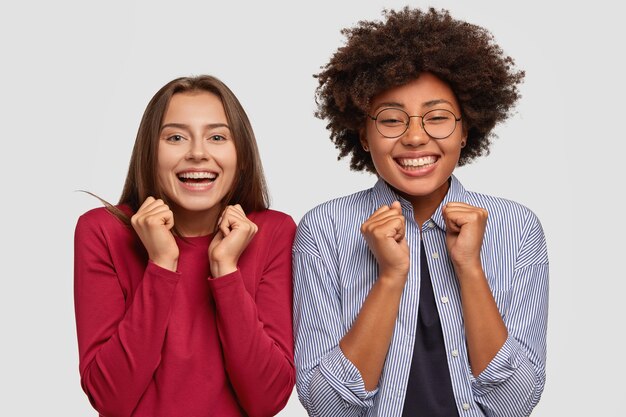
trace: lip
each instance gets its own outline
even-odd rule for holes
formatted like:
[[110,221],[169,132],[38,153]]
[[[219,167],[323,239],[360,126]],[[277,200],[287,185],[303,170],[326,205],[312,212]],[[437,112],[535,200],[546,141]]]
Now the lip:
[[[429,175],[436,170],[437,167],[440,160],[440,155],[435,153],[427,152],[412,152],[410,153],[404,153],[397,155],[393,157],[393,161],[403,175],[410,177],[421,177]],[[408,168],[400,164],[399,161],[401,159],[415,159],[424,158],[429,157],[435,158],[435,161],[431,164],[425,166],[419,167],[414,167]]]
[[203,183],[202,185],[191,185],[188,183],[183,182],[178,180],[178,184],[184,189],[193,192],[202,192],[207,191],[213,188],[215,184],[215,181],[207,183]]
[[179,174],[187,173],[204,172],[212,174],[219,175],[217,171],[210,169],[190,168],[188,169],[184,169],[176,172],[176,175],[181,175]]
[[[180,186],[184,189],[193,192],[204,192],[209,190],[213,188],[216,182],[219,178],[219,173],[213,170],[207,169],[189,168],[191,169],[186,169],[176,172],[177,181]],[[215,178],[211,181],[205,181],[201,183],[193,182],[185,182],[180,180],[180,175],[189,173],[207,173]]]

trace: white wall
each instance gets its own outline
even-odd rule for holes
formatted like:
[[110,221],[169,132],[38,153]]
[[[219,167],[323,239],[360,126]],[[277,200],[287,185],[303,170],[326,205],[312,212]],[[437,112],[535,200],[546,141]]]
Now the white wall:
[[[0,177],[2,181],[0,315],[1,326],[0,387],[0,416],[65,415],[95,416],[79,386],[72,294],[73,229],[78,215],[99,203],[76,190],[87,189],[115,202],[119,197],[139,120],[150,97],[166,82],[178,76],[210,73],[224,80],[238,96],[250,116],[257,135],[275,209],[288,212],[298,221],[307,209],[327,199],[370,186],[375,178],[347,171],[347,161],[336,162],[336,152],[321,121],[313,117],[316,80],[312,77],[344,40],[338,31],[363,19],[378,19],[382,7],[399,8],[404,2],[363,1],[255,2],[155,2],[90,2],[59,0],[52,2],[36,1],[0,6]],[[624,148],[624,52],[620,42],[626,36],[619,14],[599,0],[582,8],[563,2],[482,0],[470,2],[437,1],[412,5],[446,7],[457,17],[489,28],[503,48],[527,74],[517,114],[497,130],[499,135],[490,156],[456,172],[467,188],[518,200],[538,213],[547,234],[551,264],[548,379],[544,395],[533,416],[622,416],[625,366],[623,358],[623,298],[625,273],[619,264],[624,251],[624,213],[617,199]],[[292,399],[280,416],[306,416],[294,392]]]

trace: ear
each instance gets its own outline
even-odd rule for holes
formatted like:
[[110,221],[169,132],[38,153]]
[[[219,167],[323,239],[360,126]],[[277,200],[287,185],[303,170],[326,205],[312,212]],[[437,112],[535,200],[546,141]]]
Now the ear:
[[366,138],[365,129],[364,127],[363,127],[359,129],[359,140],[364,151],[369,152],[369,145]]
[[464,122],[462,125],[461,148],[463,148],[465,147],[467,143],[468,131],[466,128]]

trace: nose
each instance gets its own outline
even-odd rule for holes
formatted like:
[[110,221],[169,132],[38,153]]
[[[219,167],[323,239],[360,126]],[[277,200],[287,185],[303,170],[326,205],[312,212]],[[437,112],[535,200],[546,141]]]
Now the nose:
[[188,151],[186,155],[186,159],[191,160],[208,160],[208,153],[204,143],[202,140],[193,139],[189,143],[189,147]]
[[410,116],[407,129],[401,137],[402,143],[407,146],[417,146],[425,144],[430,141],[430,136],[426,132],[423,127],[422,120],[421,116]]

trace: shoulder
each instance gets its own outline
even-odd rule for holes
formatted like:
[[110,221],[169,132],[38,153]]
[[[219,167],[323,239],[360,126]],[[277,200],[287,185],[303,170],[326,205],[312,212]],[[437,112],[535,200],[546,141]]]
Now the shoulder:
[[504,198],[480,193],[467,191],[466,193],[467,201],[469,204],[485,208],[489,214],[489,218],[509,223],[540,223],[537,215],[528,207],[518,202]]
[[295,228],[295,222],[291,216],[283,212],[275,210],[270,209],[266,209],[266,210],[251,212],[247,214],[247,217],[259,227],[259,228],[268,226],[271,227],[280,227]]
[[78,225],[112,225],[116,223],[122,223],[118,218],[105,207],[100,207],[89,210],[81,215],[78,220]]
[[326,256],[331,257],[337,247],[351,247],[361,241],[360,225],[370,216],[373,211],[372,189],[368,189],[345,196],[329,200],[316,206],[304,214],[298,225],[294,246],[294,252],[304,252],[314,254],[318,256]]
[[[467,192],[467,203],[476,206],[485,208],[488,213],[487,228],[485,232],[487,241],[498,242],[504,245],[508,245],[512,248],[531,248],[533,252],[539,252],[530,262],[547,262],[546,241],[544,229],[537,215],[528,207],[518,202],[504,198],[472,192]],[[521,259],[517,254],[519,263]]]
[[516,259],[516,267],[520,267],[526,264],[539,264],[548,262],[545,234],[541,223],[537,215],[528,207],[518,202],[508,199],[480,193],[465,191],[465,202],[476,207],[481,207],[487,210],[488,218],[484,244],[486,248],[499,246],[497,252],[501,258],[507,249],[511,252],[511,259]]
[[296,229],[296,225],[292,217],[286,213],[275,210],[267,209],[261,211],[251,212],[246,215],[251,221],[257,225],[258,229],[257,235],[257,240],[268,242],[287,241],[290,243],[293,241]]
[[338,225],[349,223],[352,224],[358,222],[360,225],[360,214],[369,215],[371,210],[371,195],[372,189],[367,189],[352,194],[332,199],[322,203],[314,207],[304,214],[300,222],[298,227],[321,225],[327,225],[329,222]]
[[[105,207],[98,207],[90,210],[81,215],[78,219],[76,226],[76,233],[77,237],[98,234],[114,235],[119,234],[127,234],[131,233],[130,227],[126,226],[122,220],[117,217]],[[132,214],[131,210],[125,206],[115,206],[123,213],[130,217]]]

